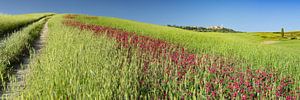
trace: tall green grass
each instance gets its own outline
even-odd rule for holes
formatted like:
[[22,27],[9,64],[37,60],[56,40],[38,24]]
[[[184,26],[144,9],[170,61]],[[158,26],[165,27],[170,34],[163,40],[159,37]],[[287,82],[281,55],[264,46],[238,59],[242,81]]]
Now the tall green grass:
[[20,57],[24,52],[25,51],[30,49],[30,44],[39,36],[39,32],[40,32],[43,26],[43,24],[47,21],[44,19],[41,20],[25,28],[20,31],[14,33],[10,36],[5,38],[0,46],[0,69],[1,81],[2,85],[5,85],[6,74],[8,74],[8,69],[12,69],[9,66],[17,62],[19,62],[20,58]]
[[[143,86],[139,85],[141,74],[141,70],[143,66],[140,59],[135,50],[132,51],[131,62],[128,61],[128,51],[117,49],[117,43],[113,40],[103,36],[96,36],[90,31],[82,31],[78,29],[64,26],[61,23],[63,15],[57,15],[49,20],[49,34],[46,46],[42,49],[41,54],[31,60],[30,67],[30,72],[26,79],[26,88],[22,91],[20,96],[12,98],[17,99],[53,99],[57,100],[72,99],[136,99],[140,96],[143,98],[160,98],[159,95],[164,95],[158,87],[152,86],[151,90],[144,90]],[[151,65],[156,72],[162,73],[163,71],[157,65]],[[158,81],[161,76],[153,74],[149,80],[154,79],[153,81]],[[175,87],[176,83],[168,85]],[[174,98],[175,97],[180,95],[173,94]]]
[[[175,65],[171,66],[176,71],[169,77],[164,71],[165,64],[164,66],[154,62],[149,64],[149,73],[144,73],[142,70],[145,65],[135,49],[130,52],[124,48],[124,50],[117,47],[117,43],[112,39],[102,36],[96,36],[90,31],[85,31],[74,28],[64,26],[62,23],[63,15],[56,15],[49,20],[49,30],[47,42],[45,48],[42,49],[41,54],[32,59],[30,65],[30,72],[26,79],[26,88],[22,91],[20,96],[13,98],[16,99],[96,99],[136,99],[140,98],[149,99],[156,99],[161,98],[165,95],[171,99],[180,99],[181,96],[187,99],[204,99],[210,95],[205,92],[205,84],[209,83],[211,78],[216,77],[207,71],[203,71],[200,65],[196,67],[197,72],[195,76],[188,72],[186,76],[181,82],[177,80],[176,75],[178,71]],[[222,92],[227,90],[218,90],[217,93],[219,99],[224,99]],[[269,95],[269,99],[275,99],[275,91],[270,91]],[[279,83],[275,83],[270,85],[276,88]],[[165,79],[169,79],[169,82],[160,82]],[[208,60],[203,63],[210,63]],[[234,75],[238,77],[238,72]],[[241,99],[241,97],[237,97],[237,99]],[[190,33],[190,34],[197,35],[197,34]],[[188,79],[195,79],[192,81]],[[145,80],[142,83],[141,80]]]
[[300,54],[300,40],[291,40],[289,41],[281,41],[277,43],[273,44],[271,44],[271,45],[284,48],[286,49],[290,49],[290,50],[286,52],[294,52]]
[[[65,26],[61,24],[62,15],[57,15],[50,19],[48,24],[49,26],[49,30],[47,42],[46,46],[42,50],[40,55],[31,60],[30,67],[30,72],[26,80],[26,87],[21,96],[15,98],[24,99],[97,99],[101,99],[108,98],[113,96],[113,90],[109,87],[116,87],[115,82],[120,80],[117,80],[115,75],[119,75],[121,71],[118,62],[121,56],[118,52],[115,52],[115,42],[103,37],[98,38],[93,36],[91,32],[83,31]],[[130,75],[125,77],[131,77]]]
[[194,50],[200,54],[207,54],[220,56],[225,57],[229,59],[234,59],[235,64],[242,66],[249,66],[255,69],[258,68],[271,68],[277,70],[279,74],[284,75],[288,75],[300,80],[300,54],[295,52],[289,51],[291,49],[286,49],[279,47],[264,45],[260,43],[256,42],[250,42],[250,40],[236,37],[237,38],[231,38],[232,34],[227,35],[226,33],[200,32],[196,32],[190,31],[174,28],[169,27],[150,24],[143,23],[134,21],[115,18],[107,17],[101,17],[89,18],[83,15],[76,18],[82,22],[99,25],[117,28],[118,29],[122,29],[131,32],[135,32],[140,35],[150,36],[155,38],[160,39],[186,47],[190,50]]
[[46,15],[51,15],[51,13],[38,13],[34,14],[30,14],[16,15],[8,15],[0,14],[0,38],[5,36],[2,35],[6,35],[6,34],[17,30],[18,29],[23,27],[36,21],[37,21],[43,17],[48,16]]

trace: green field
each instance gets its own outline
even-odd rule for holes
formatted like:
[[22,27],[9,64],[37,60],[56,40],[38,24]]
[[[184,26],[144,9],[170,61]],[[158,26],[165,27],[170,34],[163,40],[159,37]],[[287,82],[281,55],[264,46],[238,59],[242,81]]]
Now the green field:
[[172,42],[172,43],[184,46],[191,50],[195,49],[197,50],[193,51],[201,54],[209,54],[222,56],[227,58],[239,60],[238,61],[241,66],[246,66],[250,65],[254,68],[263,67],[275,68],[282,72],[281,73],[290,74],[294,76],[297,75],[298,80],[300,78],[299,74],[297,74],[300,70],[293,70],[299,68],[300,64],[300,53],[290,52],[289,53],[290,49],[297,50],[297,45],[286,48],[283,46],[273,46],[261,44],[261,37],[254,35],[242,33],[234,33],[230,34],[226,33],[205,33],[189,31],[167,27],[149,24],[132,21],[106,17],[100,17],[95,20],[86,20],[84,16],[78,19],[83,22],[123,29],[127,31],[135,32],[138,34],[152,37]]
[[[286,36],[283,39],[280,34],[269,32],[233,33],[198,32],[151,24],[117,18],[97,16],[61,14],[56,14],[47,20],[43,18],[25,28],[6,37],[0,46],[0,62],[1,72],[4,73],[9,67],[9,62],[15,61],[22,52],[23,48],[31,48],[30,42],[38,37],[43,25],[48,21],[48,36],[45,45],[40,54],[30,54],[31,58],[29,66],[29,71],[25,78],[25,87],[18,95],[14,95],[10,98],[17,99],[285,99],[289,98],[300,99],[300,68],[300,42],[298,32],[286,32]],[[14,20],[11,25],[0,25],[0,29],[13,29],[14,25],[22,23]],[[33,14],[31,18],[40,18],[46,14]],[[6,80],[2,80],[2,84],[6,84]],[[17,19],[12,16],[7,18]],[[296,37],[296,39],[290,39],[290,37]],[[17,80],[12,79],[12,83]]]
[[46,14],[48,13],[35,13],[37,14],[32,14],[16,15],[8,15],[0,14],[0,40],[5,35],[9,33],[13,32],[20,28],[24,27],[46,16],[46,15],[50,15],[50,13]]

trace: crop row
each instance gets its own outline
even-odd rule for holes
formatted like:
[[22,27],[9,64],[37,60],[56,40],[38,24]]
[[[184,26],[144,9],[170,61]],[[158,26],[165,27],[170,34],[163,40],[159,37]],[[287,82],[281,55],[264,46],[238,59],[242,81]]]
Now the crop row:
[[[93,31],[96,36],[105,36],[110,38],[117,42],[116,51],[119,51],[123,53],[124,59],[120,61],[121,65],[120,67],[134,65],[139,69],[137,77],[139,81],[135,84],[139,86],[139,93],[133,96],[136,97],[149,97],[166,98],[175,97],[188,98],[193,97],[202,98],[203,95],[208,99],[216,99],[225,98],[229,99],[240,98],[240,99],[275,98],[295,99],[299,98],[299,88],[294,84],[298,81],[290,77],[283,77],[278,75],[277,72],[270,69],[258,69],[254,70],[249,67],[245,70],[240,66],[236,66],[231,62],[226,61],[222,57],[218,57],[205,54],[199,55],[188,52],[186,48],[182,47],[157,39],[145,36],[138,35],[132,32],[128,32],[113,28],[101,26],[82,23],[74,20],[75,15],[67,15],[62,23],[68,26],[76,27],[82,30],[86,30]],[[138,60],[131,60],[134,58],[138,58]],[[123,92],[128,90],[119,90]]]

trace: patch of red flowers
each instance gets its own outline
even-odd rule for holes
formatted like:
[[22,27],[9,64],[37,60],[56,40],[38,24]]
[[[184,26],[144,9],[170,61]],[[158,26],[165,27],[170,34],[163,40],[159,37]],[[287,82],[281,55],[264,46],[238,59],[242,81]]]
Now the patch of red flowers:
[[69,15],[65,15],[64,18],[67,19],[74,19],[79,15],[71,14],[67,14]]
[[[249,67],[243,70],[243,69],[236,67],[232,64],[219,57],[212,57],[208,55],[204,54],[201,56],[196,55],[198,54],[189,53],[186,48],[181,47],[167,42],[165,41],[146,36],[141,36],[136,34],[132,32],[128,32],[118,29],[96,25],[87,24],[73,20],[66,20],[62,23],[65,25],[78,28],[82,30],[88,30],[92,31],[97,35],[104,35],[108,37],[116,40],[119,44],[119,48],[137,48],[142,54],[146,54],[150,56],[150,59],[144,60],[143,69],[142,69],[145,73],[149,72],[149,68],[152,62],[157,62],[164,66],[164,73],[173,78],[169,78],[178,81],[179,85],[181,81],[187,80],[195,84],[200,85],[200,88],[204,89],[208,99],[216,99],[220,97],[220,93],[224,97],[230,99],[240,99],[244,100],[251,99],[255,99],[274,98],[274,94],[276,97],[276,99],[284,98],[290,100],[295,100],[300,97],[299,90],[297,90],[292,86],[296,81],[292,78],[288,77],[280,79],[278,75],[274,74],[277,72],[275,72],[264,70],[254,70]],[[200,82],[195,82],[195,79],[190,76],[206,73],[203,77]],[[67,19],[74,19],[75,15],[68,15],[64,17]],[[162,84],[169,82],[171,80],[163,80]],[[141,80],[140,83],[144,85],[145,80]],[[186,92],[192,96],[191,91]],[[185,75],[189,72],[189,76]],[[163,95],[167,95],[165,91]]]

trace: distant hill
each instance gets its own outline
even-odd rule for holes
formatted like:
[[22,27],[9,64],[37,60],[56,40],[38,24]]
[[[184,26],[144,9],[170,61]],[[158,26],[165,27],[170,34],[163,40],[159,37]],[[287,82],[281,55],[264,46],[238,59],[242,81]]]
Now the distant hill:
[[284,33],[284,37],[281,36],[281,32],[254,32],[259,36],[260,36],[265,39],[274,39],[287,40],[285,39],[294,40],[300,40],[300,31],[289,31],[291,32],[286,32]]
[[232,29],[227,28],[220,26],[214,26],[206,28],[205,27],[191,26],[182,26],[172,25],[168,25],[166,26],[172,27],[179,28],[187,30],[191,30],[201,32],[216,32],[231,33],[238,33],[241,31],[236,31]]

